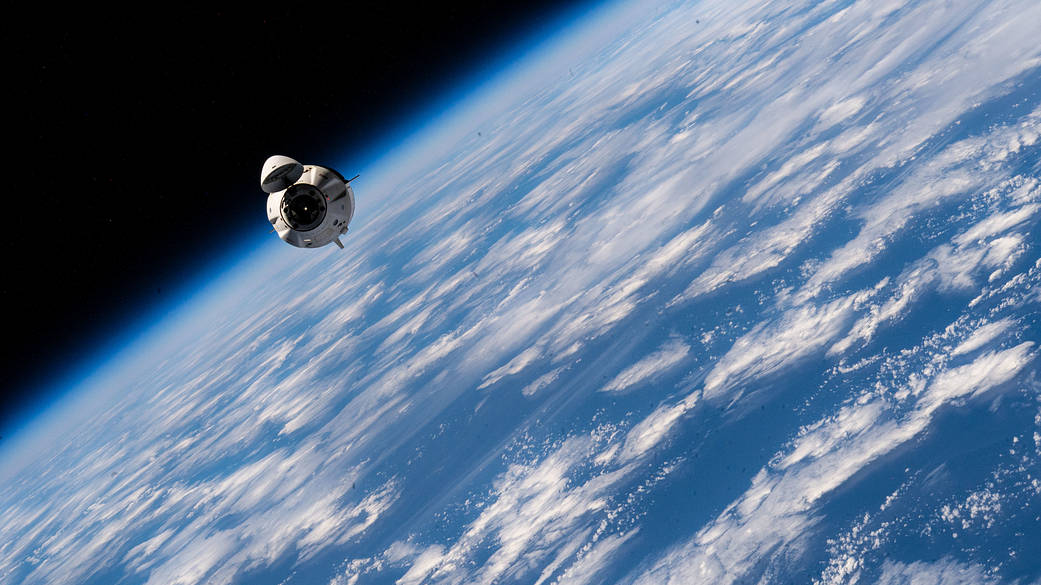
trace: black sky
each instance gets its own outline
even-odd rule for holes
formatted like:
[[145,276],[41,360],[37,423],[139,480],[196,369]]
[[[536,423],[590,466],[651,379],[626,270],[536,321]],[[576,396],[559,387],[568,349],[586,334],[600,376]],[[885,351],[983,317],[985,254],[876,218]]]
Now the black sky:
[[192,10],[45,12],[7,23],[9,81],[6,85],[8,150],[3,251],[6,272],[0,290],[6,316],[1,430],[11,424],[72,366],[81,365],[124,328],[149,311],[174,301],[171,297],[236,243],[236,236],[267,228],[257,173],[268,154],[285,153],[301,160],[320,161],[365,145],[505,51],[551,27],[579,3],[529,0],[481,4],[352,2],[332,11],[311,7],[222,11]]

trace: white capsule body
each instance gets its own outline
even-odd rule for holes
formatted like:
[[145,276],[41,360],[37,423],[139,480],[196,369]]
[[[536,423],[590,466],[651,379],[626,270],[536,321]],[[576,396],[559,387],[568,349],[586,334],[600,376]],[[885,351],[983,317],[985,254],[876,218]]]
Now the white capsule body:
[[301,248],[317,248],[334,242],[341,247],[339,236],[347,232],[356,207],[352,188],[340,173],[330,168],[314,165],[304,166],[287,157],[271,157],[265,164],[261,180],[263,190],[280,189],[268,193],[267,212],[269,221],[280,238],[288,243]]

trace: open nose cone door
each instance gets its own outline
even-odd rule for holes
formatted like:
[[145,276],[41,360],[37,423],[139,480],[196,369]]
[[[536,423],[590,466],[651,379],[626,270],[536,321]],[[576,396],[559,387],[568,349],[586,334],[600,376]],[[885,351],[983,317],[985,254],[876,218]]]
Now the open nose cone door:
[[303,165],[294,159],[280,155],[275,155],[268,158],[263,165],[261,175],[261,187],[263,191],[270,194],[286,189],[297,181],[303,175]]

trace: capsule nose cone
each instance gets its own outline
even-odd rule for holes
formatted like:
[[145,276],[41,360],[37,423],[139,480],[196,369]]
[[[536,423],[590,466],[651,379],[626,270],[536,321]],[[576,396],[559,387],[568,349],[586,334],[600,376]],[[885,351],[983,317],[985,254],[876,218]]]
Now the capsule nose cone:
[[261,170],[261,189],[268,194],[286,189],[301,178],[303,171],[303,165],[292,158],[280,155],[273,155],[266,160]]

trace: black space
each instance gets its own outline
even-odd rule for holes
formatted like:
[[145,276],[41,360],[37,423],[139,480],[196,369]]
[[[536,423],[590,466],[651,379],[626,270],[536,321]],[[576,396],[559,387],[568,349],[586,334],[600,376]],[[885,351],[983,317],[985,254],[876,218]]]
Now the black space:
[[6,86],[8,161],[3,245],[6,272],[0,290],[7,317],[0,429],[5,428],[73,368],[82,366],[134,320],[175,300],[180,288],[238,244],[237,236],[268,230],[258,172],[265,157],[277,153],[315,162],[358,149],[414,113],[440,92],[450,90],[477,68],[558,22],[578,3],[528,0],[482,4],[396,3],[350,3],[333,11],[317,7],[223,11],[98,9],[27,16],[7,32],[9,76]]

